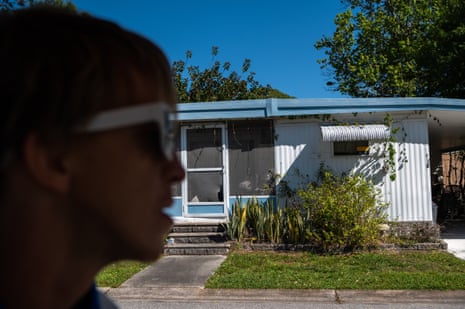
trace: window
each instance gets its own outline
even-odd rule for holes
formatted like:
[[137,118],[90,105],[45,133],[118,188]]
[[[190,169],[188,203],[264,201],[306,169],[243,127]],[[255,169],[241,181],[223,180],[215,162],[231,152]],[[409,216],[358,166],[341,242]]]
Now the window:
[[380,140],[386,140],[390,135],[390,131],[388,127],[384,125],[368,124],[362,124],[358,125],[351,125],[329,126],[321,126],[322,141],[326,142],[353,141]]
[[321,134],[323,142],[333,142],[333,152],[335,156],[352,155],[369,155],[369,142],[377,140],[386,140],[390,135],[390,131],[387,126],[380,124],[360,124],[356,125],[325,126],[321,126]]
[[369,153],[369,144],[368,140],[364,140],[362,141],[352,141],[334,142],[333,145],[334,155],[336,156],[347,155],[368,155]]
[[272,121],[266,120],[251,120],[247,121],[235,121],[228,124],[229,163],[230,185],[230,195],[264,195],[273,194],[270,187],[270,183],[274,169],[274,137]]

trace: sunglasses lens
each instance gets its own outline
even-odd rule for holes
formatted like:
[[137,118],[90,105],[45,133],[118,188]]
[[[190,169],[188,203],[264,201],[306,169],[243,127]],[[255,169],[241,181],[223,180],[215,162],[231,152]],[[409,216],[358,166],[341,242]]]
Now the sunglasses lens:
[[[144,104],[137,106],[124,107],[117,109],[105,111],[98,114],[88,121],[86,124],[75,129],[76,133],[84,133],[97,132],[135,125],[139,125],[151,123],[156,124],[157,129],[156,138],[153,133],[150,138],[145,138],[147,145],[153,145],[154,139],[157,141],[156,150],[158,154],[165,156],[166,159],[173,160],[176,145],[175,141],[174,124],[176,117],[175,111],[173,111],[173,107],[165,103],[159,102],[157,103]],[[144,134],[145,137],[151,134]]]

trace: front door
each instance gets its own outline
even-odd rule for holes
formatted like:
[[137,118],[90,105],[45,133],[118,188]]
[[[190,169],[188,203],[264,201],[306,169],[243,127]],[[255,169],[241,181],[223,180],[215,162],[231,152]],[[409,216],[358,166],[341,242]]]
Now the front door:
[[226,164],[227,160],[225,127],[221,124],[210,124],[181,128],[181,158],[186,169],[186,178],[183,184],[182,190],[183,200],[183,215],[186,217],[219,217],[224,218],[226,214],[227,205],[225,201],[226,197],[225,190],[227,182],[226,171],[227,171]]

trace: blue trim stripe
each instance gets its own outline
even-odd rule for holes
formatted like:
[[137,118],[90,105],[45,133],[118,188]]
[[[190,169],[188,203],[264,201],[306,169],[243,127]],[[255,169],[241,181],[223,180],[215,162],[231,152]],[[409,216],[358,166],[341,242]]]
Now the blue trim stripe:
[[344,113],[393,112],[397,111],[426,110],[438,110],[465,111],[465,99],[429,98],[336,98],[334,99],[269,99],[234,101],[192,103],[178,104],[178,121],[185,121],[219,120],[232,119],[265,118],[292,116],[318,115]]
[[216,214],[214,215],[220,214],[224,214],[224,205],[188,205],[188,214],[192,215],[209,214],[209,215]]

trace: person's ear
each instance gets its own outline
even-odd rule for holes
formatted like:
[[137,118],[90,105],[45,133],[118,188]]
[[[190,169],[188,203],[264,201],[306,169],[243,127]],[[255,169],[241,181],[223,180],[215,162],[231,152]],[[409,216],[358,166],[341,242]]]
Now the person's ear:
[[66,167],[64,153],[58,149],[61,147],[51,147],[42,141],[38,134],[34,132],[27,135],[23,144],[23,153],[25,164],[28,170],[37,183],[46,188],[53,191],[64,194],[69,190],[70,176]]

